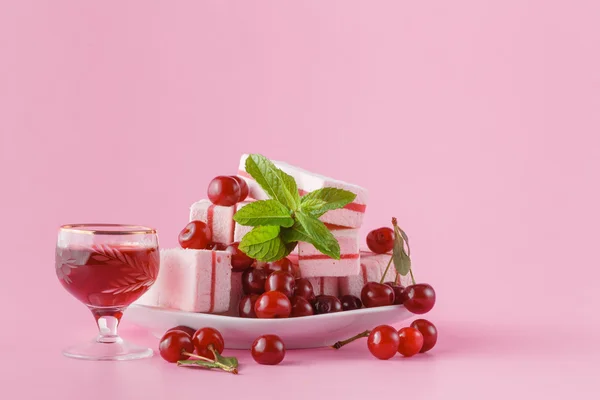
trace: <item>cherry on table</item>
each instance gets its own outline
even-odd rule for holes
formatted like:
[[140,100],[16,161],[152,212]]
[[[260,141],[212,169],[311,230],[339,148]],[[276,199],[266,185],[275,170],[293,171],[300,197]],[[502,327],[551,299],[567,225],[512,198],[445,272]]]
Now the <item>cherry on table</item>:
[[394,292],[392,288],[388,285],[382,284],[375,282],[369,282],[364,285],[361,291],[361,300],[364,306],[368,308],[373,307],[377,307],[390,305],[394,304],[395,298]]
[[212,234],[207,224],[201,221],[192,221],[186,225],[183,230],[179,233],[178,240],[182,248],[187,249],[206,249],[209,245],[212,239]]
[[243,297],[240,301],[238,308],[239,316],[243,318],[257,318],[254,307],[257,300],[259,296],[258,294],[251,294]]
[[288,318],[291,313],[291,303],[288,297],[283,293],[276,291],[270,291],[262,294],[257,300],[255,304],[255,312],[258,318]]
[[390,287],[391,287],[394,292],[394,303],[392,303],[396,305],[403,304],[404,302],[407,298],[405,291],[405,287],[401,285],[394,282],[385,282],[384,284],[389,286]]
[[391,228],[387,227],[381,227],[383,228],[376,229],[370,232],[367,236],[367,245],[372,252],[379,254],[387,253],[393,249],[394,241],[394,232]]
[[194,347],[190,335],[181,330],[170,330],[164,334],[159,343],[159,353],[163,359],[171,363],[188,359],[190,356],[184,353],[193,353]]
[[304,278],[299,278],[301,279],[296,279],[296,285],[294,293],[294,297],[295,296],[303,297],[311,303],[314,303],[315,299],[315,296],[312,284],[308,279]]
[[253,342],[251,349],[251,353],[254,360],[258,363],[264,365],[276,365],[283,361],[285,354],[285,345],[279,336],[275,335],[262,335]]
[[232,206],[239,201],[241,192],[240,187],[236,179],[235,179],[230,176],[216,176],[210,183],[208,187],[207,194],[209,199],[213,204],[221,206]]
[[314,311],[312,306],[309,301],[303,297],[297,296],[291,297],[291,312],[290,317],[296,317],[309,316],[314,315]]
[[255,260],[247,255],[239,249],[240,242],[235,242],[226,247],[225,251],[231,252],[231,260],[232,270],[238,272],[243,271],[248,268],[252,266]]
[[437,329],[434,324],[429,321],[425,319],[418,319],[412,322],[411,327],[416,329],[422,334],[423,338],[423,345],[420,351],[422,354],[432,349],[435,345],[437,341],[438,334]]
[[282,271],[275,271],[269,275],[265,283],[265,291],[278,291],[284,293],[289,299],[293,296],[295,289],[296,282],[294,277],[292,274]]
[[238,183],[240,190],[240,195],[238,201],[239,202],[240,202],[244,201],[247,197],[249,193],[249,189],[246,180],[236,175],[230,176]]
[[423,283],[411,285],[406,287],[405,292],[406,298],[403,304],[406,308],[409,311],[416,314],[424,314],[430,311],[434,307],[436,299],[435,291],[431,285]]
[[345,295],[339,298],[342,304],[342,308],[345,312],[346,311],[354,310],[362,308],[362,304],[361,300],[357,297],[352,295]]
[[167,332],[173,331],[177,330],[182,331],[186,333],[190,336],[190,338],[193,336],[196,331],[196,330],[190,327],[182,325],[181,325],[168,329]]
[[424,338],[420,331],[414,328],[410,327],[401,328],[398,332],[399,341],[398,350],[399,353],[406,357],[410,357],[420,352],[424,343]]
[[214,356],[210,348],[212,346],[213,349],[219,353],[222,353],[224,348],[224,340],[222,336],[218,330],[208,327],[197,330],[192,338],[192,342],[197,353],[200,356],[211,359],[214,359]]
[[266,280],[268,276],[268,271],[263,269],[251,268],[247,268],[242,274],[242,284],[243,290],[245,294],[261,294],[265,292],[265,286]]
[[329,295],[320,295],[316,297],[314,305],[315,314],[324,314],[338,312],[343,311],[342,304],[340,300],[337,297]]
[[367,343],[369,351],[377,358],[384,360],[392,358],[397,352],[400,341],[398,332],[392,327],[388,325],[381,325],[374,328],[370,333],[368,337]]

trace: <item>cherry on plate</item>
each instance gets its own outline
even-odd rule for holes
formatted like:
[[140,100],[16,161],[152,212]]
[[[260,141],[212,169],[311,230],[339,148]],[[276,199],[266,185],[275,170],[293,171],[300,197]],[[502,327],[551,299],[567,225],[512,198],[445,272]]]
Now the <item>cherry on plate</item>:
[[372,231],[367,235],[367,245],[372,252],[379,254],[387,253],[393,249],[394,239],[394,232],[391,228],[387,227],[383,227]]
[[361,300],[364,306],[368,308],[373,307],[378,307],[382,306],[393,305],[395,300],[394,293],[393,289],[387,285],[374,282],[369,282],[364,285],[361,291]]
[[296,279],[296,285],[294,295],[296,296],[303,297],[311,303],[314,303],[315,299],[315,296],[312,284],[308,279],[304,278],[299,278],[301,279]]
[[368,337],[367,343],[369,351],[377,358],[384,360],[392,358],[397,352],[400,341],[398,332],[392,327],[388,325],[381,325],[374,328],[370,333]]
[[247,255],[239,249],[239,242],[235,242],[226,247],[225,251],[231,252],[231,260],[232,270],[238,272],[243,271],[248,268],[252,266],[255,260]]
[[342,308],[345,312],[346,311],[354,310],[362,308],[362,304],[361,300],[357,297],[352,295],[345,295],[339,298],[342,304]]
[[251,349],[251,353],[254,360],[258,363],[264,365],[276,365],[283,361],[285,354],[285,345],[279,336],[275,335],[264,335],[257,338],[253,343]]
[[406,357],[410,357],[420,352],[424,343],[424,338],[420,331],[414,328],[410,327],[401,328],[398,332],[399,339],[398,352]]
[[342,304],[340,300],[337,297],[329,295],[320,295],[316,297],[314,305],[315,314],[324,314],[338,312],[343,311]]
[[264,293],[266,280],[268,276],[268,271],[263,269],[251,268],[247,268],[242,274],[242,284],[243,290],[245,294],[260,294]]
[[257,300],[255,304],[255,312],[258,318],[288,318],[291,314],[291,303],[288,297],[283,293],[276,291],[270,291],[262,294]]
[[197,330],[192,338],[192,342],[197,353],[199,355],[206,358],[214,359],[214,356],[210,348],[212,348],[220,354],[223,352],[224,346],[224,340],[222,336],[218,330],[208,327]]
[[212,238],[211,232],[207,224],[201,221],[190,221],[179,234],[178,240],[182,248],[187,249],[204,249],[208,248]]
[[298,296],[294,296],[291,300],[291,304],[292,308],[290,317],[296,317],[309,316],[314,315],[314,311],[312,306],[309,301],[302,297]]
[[391,287],[394,292],[394,304],[396,305],[403,304],[407,297],[405,291],[405,287],[394,282],[385,282],[384,284],[389,286],[390,287]]
[[255,294],[251,294],[243,297],[240,301],[238,308],[239,316],[243,318],[257,318],[255,311],[254,306],[259,295]]
[[284,293],[289,299],[293,296],[295,289],[296,282],[294,276],[289,273],[281,271],[275,271],[269,275],[265,283],[265,291],[278,291]]
[[423,283],[411,285],[406,287],[405,292],[406,298],[403,304],[406,308],[409,311],[416,314],[424,314],[430,311],[434,307],[436,299],[435,291],[431,285]]
[[191,337],[186,332],[179,330],[173,330],[165,332],[159,343],[159,352],[162,358],[170,363],[174,363],[178,361],[185,360],[190,357],[184,353],[193,353],[194,347]]
[[221,206],[233,206],[239,201],[241,193],[240,186],[236,180],[230,176],[218,176],[209,183],[207,194],[209,199],[213,204]]
[[437,329],[434,324],[427,320],[423,319],[418,319],[412,322],[411,327],[416,329],[422,334],[423,338],[423,345],[420,351],[422,354],[432,349],[435,345],[437,341],[438,333]]

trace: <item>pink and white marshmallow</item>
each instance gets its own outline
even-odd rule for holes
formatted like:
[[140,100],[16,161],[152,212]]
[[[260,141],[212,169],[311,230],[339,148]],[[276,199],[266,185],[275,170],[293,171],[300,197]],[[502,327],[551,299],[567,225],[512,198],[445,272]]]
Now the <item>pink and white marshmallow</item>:
[[340,259],[336,260],[322,253],[311,244],[304,242],[298,242],[298,256],[300,272],[301,276],[306,278],[313,277],[337,277],[357,275],[360,270],[359,239],[359,231],[356,229],[336,229],[331,231],[333,235],[338,241],[340,248]]
[[[377,254],[367,251],[360,251],[360,273],[355,276],[339,277],[339,291],[341,296],[346,295],[353,295],[360,298],[362,289],[365,284],[369,282],[379,282],[381,279],[390,260],[391,254]],[[391,264],[384,281],[394,281],[396,274],[393,264]],[[411,284],[409,276],[400,276],[400,285],[407,286]]]
[[174,248],[161,250],[160,255],[161,260],[159,275],[153,286],[135,303],[139,304],[186,311],[211,313],[225,312],[229,309],[232,277],[231,254],[225,251],[199,250]]
[[244,226],[236,223],[233,219],[234,214],[241,208],[250,203],[249,201],[242,202],[230,207],[217,206],[213,204],[208,200],[204,199],[192,204],[190,211],[190,221],[198,220],[206,223],[212,234],[212,241],[217,243],[228,244],[241,241],[244,235],[254,227],[248,226]]
[[[276,166],[294,178],[297,184],[300,196],[318,189],[329,187],[344,189],[356,194],[355,200],[343,208],[329,211],[320,218],[323,222],[333,225],[352,228],[358,228],[362,225],[363,217],[365,212],[368,199],[368,192],[365,188],[321,175],[309,172],[303,169],[288,164],[283,162],[273,161]],[[260,185],[246,172],[245,165],[248,154],[243,154],[240,160],[238,175],[242,177],[247,181],[249,189],[249,196],[257,200],[264,200],[269,198]]]

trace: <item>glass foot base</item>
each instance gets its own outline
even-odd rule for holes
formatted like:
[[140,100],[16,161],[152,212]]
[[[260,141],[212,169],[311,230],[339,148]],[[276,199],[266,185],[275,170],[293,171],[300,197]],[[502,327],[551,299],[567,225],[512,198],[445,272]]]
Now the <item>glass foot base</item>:
[[67,348],[62,352],[65,356],[78,359],[110,361],[119,360],[131,360],[147,358],[153,355],[152,349],[135,345],[118,337],[114,342],[108,343],[100,342],[95,339],[84,343]]

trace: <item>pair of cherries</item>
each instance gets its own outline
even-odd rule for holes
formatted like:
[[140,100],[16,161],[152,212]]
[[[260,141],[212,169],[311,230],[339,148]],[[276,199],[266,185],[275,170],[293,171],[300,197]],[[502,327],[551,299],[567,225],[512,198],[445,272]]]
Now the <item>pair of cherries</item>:
[[[159,351],[162,358],[171,363],[186,360],[190,358],[202,358],[212,360],[216,360],[217,356],[223,352],[225,342],[220,332],[213,328],[207,327],[196,330],[186,326],[178,326],[168,330],[161,339],[159,345]],[[276,335],[262,335],[255,340],[252,345],[251,350],[252,357],[257,363],[265,365],[275,365],[280,363],[285,357],[285,346],[282,340]]]
[[396,304],[402,304],[411,312],[417,314],[424,314],[430,311],[435,304],[436,296],[435,291],[431,285],[425,283],[415,284],[404,287],[393,282],[380,283],[376,282],[369,282],[363,286],[361,293],[361,301],[367,308],[384,306]]
[[209,184],[207,191],[208,198],[213,204],[226,207],[235,205],[236,203],[244,201],[247,197],[249,193],[248,185],[244,179],[238,176],[232,175],[234,176],[216,176]]

